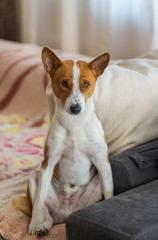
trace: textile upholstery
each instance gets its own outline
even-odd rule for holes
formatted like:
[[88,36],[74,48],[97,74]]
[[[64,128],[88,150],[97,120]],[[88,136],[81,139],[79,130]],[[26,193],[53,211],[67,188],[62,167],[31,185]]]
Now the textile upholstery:
[[[44,71],[41,61],[41,48],[33,45],[14,43],[8,41],[0,40],[0,136],[0,228],[0,232],[5,237],[12,240],[23,239],[28,239],[27,230],[30,219],[13,207],[12,202],[16,197],[25,194],[28,177],[31,172],[43,159],[43,146],[49,123],[47,99],[45,93],[46,86],[49,81],[49,77]],[[97,114],[102,122],[108,142],[110,155],[113,156],[123,151],[141,143],[146,142],[158,136],[157,120],[158,116],[157,105],[158,99],[157,77],[157,51],[138,59],[128,60],[117,65],[110,65],[105,72],[105,79],[98,79],[97,88],[94,96]],[[48,238],[53,239],[65,239],[65,227],[62,225],[53,228]],[[63,59],[81,59],[91,61],[90,57],[76,56],[55,50],[56,54]],[[121,186],[120,177],[118,183],[120,187],[120,192],[127,190],[128,186]],[[36,236],[29,236],[29,239],[36,239]],[[147,107],[143,113],[143,103]],[[18,223],[26,223],[18,228]],[[54,106],[53,97],[50,103]],[[146,101],[152,106],[150,109]],[[128,163],[130,167],[130,159],[127,159]],[[144,179],[140,179],[139,185],[141,181],[144,183]],[[145,84],[147,88],[141,89]],[[135,89],[133,94],[131,89]],[[126,101],[129,96],[130,101]],[[123,160],[122,164],[126,164]]]
[[68,217],[66,225],[67,235],[67,240],[87,240],[91,239],[96,240],[106,240],[104,239],[113,240],[150,240],[157,239],[158,231],[158,193],[157,188],[158,184],[158,180],[156,180],[146,184],[118,195],[113,198],[106,201],[103,201],[90,207],[88,207],[72,214]]

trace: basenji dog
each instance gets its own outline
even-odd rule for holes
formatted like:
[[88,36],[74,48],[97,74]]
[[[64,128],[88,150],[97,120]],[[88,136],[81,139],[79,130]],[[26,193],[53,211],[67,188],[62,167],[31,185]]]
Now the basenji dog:
[[[50,76],[55,103],[55,111],[50,123],[50,126],[44,148],[44,159],[39,170],[34,170],[30,177],[27,192],[27,200],[28,205],[32,210],[32,216],[29,228],[29,233],[41,236],[47,234],[54,224],[63,223],[69,214],[84,207],[91,205],[103,199],[110,199],[113,195],[113,184],[111,168],[108,158],[108,149],[104,132],[100,121],[97,117],[93,100],[93,95],[97,79],[108,65],[110,57],[108,53],[103,54],[90,62],[69,60],[61,61],[49,48],[44,47],[42,51],[42,60],[45,70]],[[25,210],[21,208],[25,213],[29,214],[29,210]]]

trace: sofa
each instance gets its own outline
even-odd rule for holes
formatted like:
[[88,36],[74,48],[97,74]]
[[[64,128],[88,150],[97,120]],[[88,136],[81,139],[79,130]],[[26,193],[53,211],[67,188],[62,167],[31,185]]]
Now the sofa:
[[158,139],[155,140],[128,150],[110,159],[113,174],[114,188],[114,197],[108,200],[105,200],[92,206],[83,209],[69,215],[66,224],[67,240],[109,240],[153,240],[157,239],[158,231]]
[[[46,238],[48,240],[69,239],[67,240],[88,239],[157,239],[157,184],[158,170],[157,166],[158,146],[158,112],[157,108],[158,96],[157,78],[158,74],[158,50],[143,55],[136,59],[131,59],[119,62],[119,64],[114,65],[112,60],[110,67],[106,70],[107,81],[98,81],[94,99],[97,113],[103,125],[106,135],[109,148],[109,155],[113,173],[114,187],[114,198],[101,202],[72,214],[68,218],[66,224],[66,233],[64,224],[54,226]],[[12,203],[14,199],[25,194],[28,178],[31,172],[43,159],[43,143],[49,126],[48,105],[45,93],[47,87],[49,97],[49,104],[53,110],[54,104],[51,91],[49,91],[49,78],[42,65],[40,56],[41,52],[41,48],[30,44],[23,44],[0,40],[0,135],[0,233],[5,239],[28,240],[28,229],[30,218],[14,208]],[[65,59],[69,58],[82,59],[90,62],[90,57],[69,54],[55,50],[55,53],[60,57]],[[37,236],[29,236],[29,239],[35,240]],[[135,95],[131,90],[134,89]],[[125,88],[121,88],[125,84]],[[49,114],[52,116],[53,112]]]

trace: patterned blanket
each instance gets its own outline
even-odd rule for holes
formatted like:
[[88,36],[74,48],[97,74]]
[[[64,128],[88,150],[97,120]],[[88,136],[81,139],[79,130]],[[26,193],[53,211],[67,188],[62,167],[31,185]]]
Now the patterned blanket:
[[[29,126],[27,121],[23,118],[16,115],[12,115],[10,116],[1,116],[0,119],[0,233],[5,239],[16,240],[25,240],[29,239],[34,240],[38,238],[35,236],[29,236],[27,232],[30,220],[30,218],[25,215],[14,207],[13,202],[18,196],[25,195],[28,178],[31,171],[40,163],[43,158],[43,148],[44,140],[48,126],[49,120],[48,116],[46,116],[41,125],[37,127],[33,126]],[[60,225],[54,226],[49,235],[44,239],[65,240],[65,228],[64,224]]]
[[37,127],[33,126],[32,127],[28,126],[28,122],[23,118],[13,114],[10,117],[6,116],[0,116],[0,174],[0,181],[12,178],[19,175],[27,175],[34,167],[38,165],[43,158],[43,149],[44,139],[47,131],[49,120],[48,115],[43,120],[43,124]]

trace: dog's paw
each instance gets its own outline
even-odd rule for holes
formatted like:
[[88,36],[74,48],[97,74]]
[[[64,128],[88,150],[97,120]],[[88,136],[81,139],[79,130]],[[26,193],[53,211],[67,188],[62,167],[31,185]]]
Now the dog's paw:
[[30,222],[28,233],[31,235],[32,235],[36,234],[36,230],[38,225],[37,224],[36,222],[32,221],[31,220],[31,224]]
[[46,225],[48,224],[43,223],[42,224],[38,226],[36,230],[36,234],[38,237],[42,237],[47,235],[48,234],[50,229],[51,229],[52,225],[51,227],[49,226]]
[[104,191],[104,198],[105,200],[109,199],[113,197],[113,190],[109,191]]
[[37,228],[40,224],[44,222],[44,217],[39,216],[37,217],[32,217],[29,227],[29,234],[32,235],[36,234]]
[[36,220],[35,222],[31,221],[29,228],[29,234],[32,235],[36,234],[39,238],[40,237],[44,236],[48,234],[50,229],[52,228],[53,224],[53,219],[49,220],[50,221],[46,220],[48,221],[44,220],[42,223],[38,224]]
[[37,226],[36,233],[38,237],[42,237],[48,234],[50,229],[52,228],[53,224],[53,219],[49,217],[49,220],[48,218],[46,222],[46,220],[41,224]]

